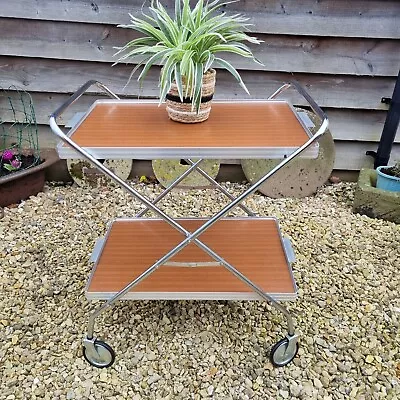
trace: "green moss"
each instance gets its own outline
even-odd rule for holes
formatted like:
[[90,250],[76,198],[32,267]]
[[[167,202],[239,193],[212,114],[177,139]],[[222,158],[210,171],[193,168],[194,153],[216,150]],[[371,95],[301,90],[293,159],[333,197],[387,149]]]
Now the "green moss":
[[80,161],[76,163],[72,163],[70,169],[70,174],[73,178],[82,179],[83,179],[83,168],[89,168],[90,166],[89,162],[85,161]]
[[377,218],[391,221],[396,223],[400,223],[400,193],[382,190],[375,187],[377,174],[375,170],[371,169],[362,169],[359,176],[353,204],[353,211],[360,214],[368,216],[372,218]]

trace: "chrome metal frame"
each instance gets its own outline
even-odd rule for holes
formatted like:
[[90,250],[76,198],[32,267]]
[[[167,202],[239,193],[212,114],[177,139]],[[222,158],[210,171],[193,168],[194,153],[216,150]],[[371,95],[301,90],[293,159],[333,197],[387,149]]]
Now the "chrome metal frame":
[[[261,147],[237,147],[228,149],[219,147],[208,147],[200,148],[185,148],[185,158],[192,158],[216,159],[221,158],[236,158],[240,159],[249,158],[255,159],[274,158],[276,159],[285,158],[298,148],[297,147],[273,148],[266,149]],[[131,159],[133,154],[135,154],[135,159],[174,159],[181,158],[182,148],[178,146],[162,148],[156,147],[136,147],[124,148],[118,147],[106,148],[98,147],[95,149],[89,149],[90,154],[99,159],[109,158],[124,159]],[[123,103],[134,104],[153,104],[157,106],[158,102],[151,100],[117,100],[115,98],[97,100],[92,104],[79,122],[69,131],[68,136],[71,137],[74,133],[98,104],[119,104]],[[79,154],[72,148],[65,146],[57,145],[57,149],[61,158],[78,158]],[[293,111],[294,115],[305,131],[309,138],[313,135],[298,115],[290,104],[283,100],[276,100],[270,97],[268,100],[280,103],[288,104]],[[302,156],[305,158],[313,158],[317,157],[318,151],[318,145],[306,149]],[[248,102],[257,103],[265,103],[266,100],[251,100]],[[230,103],[237,103],[241,101],[230,101]]]
[[[190,159],[185,160],[189,163],[190,167],[186,170],[174,181],[158,196],[153,200],[152,204],[154,205],[160,201],[163,198],[187,176],[194,171],[196,171],[209,181],[213,187],[217,188],[231,200],[234,200],[234,196],[233,196],[224,188],[203,170],[198,165],[205,159],[200,159],[195,162]],[[250,216],[255,216],[256,214],[243,204],[241,204],[238,206]],[[142,217],[149,210],[147,206],[146,208],[137,214],[136,217]]]
[[[113,223],[117,221],[140,221],[140,218],[117,218],[109,223],[105,236],[99,239],[96,243],[90,259],[94,264],[89,280],[87,282],[85,290],[87,291],[90,285],[98,264],[99,258],[110,235]],[[284,249],[284,254],[287,266],[289,267],[295,260],[294,252],[289,239],[283,237],[277,218],[273,217],[253,217],[258,220],[271,220],[275,222],[278,232],[282,248]],[[223,266],[222,262],[193,262],[189,263],[185,262],[166,262],[160,266],[183,266],[187,267],[204,266]],[[294,290],[295,295],[291,295],[285,296],[279,293],[269,293],[269,295],[277,301],[294,300],[297,294],[297,286],[292,272],[290,269],[290,276]],[[131,292],[126,292],[122,299],[125,300],[133,299],[148,299],[149,296],[143,295],[143,292],[136,298],[130,295]],[[205,218],[176,218],[177,222],[190,219],[204,221],[208,220]],[[232,299],[239,300],[255,300],[260,298],[251,298],[247,295],[242,298],[236,298],[232,294]],[[204,294],[204,296],[195,297],[194,299],[203,300],[210,299],[209,296]],[[91,300],[105,300],[103,296],[100,298],[97,296],[91,296]],[[235,221],[240,220],[248,220],[248,217],[235,217]],[[161,219],[151,218],[150,221],[161,221]],[[175,293],[174,296],[170,296],[170,299],[176,299]],[[115,295],[115,293],[110,293],[109,298]]]
[[163,212],[156,204],[160,200],[187,175],[196,170],[205,177],[221,191],[221,186],[205,172],[198,167],[202,160],[195,162],[188,160],[191,165],[182,178],[177,179],[160,195],[152,203],[147,199],[99,162],[94,155],[79,146],[67,135],[61,130],[56,121],[57,117],[79,98],[90,87],[95,85],[102,89],[111,97],[119,100],[118,96],[98,81],[89,81],[74,93],[67,102],[58,108],[50,117],[50,125],[52,130],[63,142],[71,147],[85,159],[91,162],[106,175],[147,207],[136,216],[143,216],[149,209],[181,233],[186,238],[112,297],[93,311],[89,318],[87,334],[85,343],[93,341],[95,319],[104,311],[109,308],[129,291],[161,266],[166,264],[170,259],[190,243],[194,243],[213,258],[218,264],[223,266],[248,286],[264,300],[272,304],[271,305],[286,316],[288,327],[288,348],[293,350],[299,337],[295,333],[293,321],[289,312],[273,298],[210,248],[199,240],[199,236],[232,210],[236,206],[241,207],[249,215],[255,214],[241,203],[252,194],[273,175],[283,167],[306,150],[321,138],[328,128],[328,118],[307,92],[296,81],[284,85],[271,95],[268,99],[273,99],[290,87],[294,87],[307,101],[313,110],[321,120],[321,125],[316,133],[299,148],[294,151],[275,167],[235,199],[223,188],[222,192],[230,198],[231,202],[224,207],[195,231],[191,233],[185,229],[174,219]]

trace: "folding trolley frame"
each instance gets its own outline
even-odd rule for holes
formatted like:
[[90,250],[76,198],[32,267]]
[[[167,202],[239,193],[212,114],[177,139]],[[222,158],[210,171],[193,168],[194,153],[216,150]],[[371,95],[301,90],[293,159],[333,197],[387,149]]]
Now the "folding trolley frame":
[[[318,147],[316,143],[328,129],[328,118],[307,92],[296,82],[286,83],[262,103],[266,106],[281,93],[290,87],[294,88],[308,103],[321,120],[321,125],[313,136],[301,120],[297,121],[307,135],[304,143],[289,149],[291,154],[285,154],[283,161],[236,198],[200,168],[203,158],[266,158],[272,155],[256,142],[246,148],[230,150],[223,147],[184,147],[164,145],[151,147],[140,143],[124,152],[124,157],[148,159],[161,158],[178,158],[185,159],[189,165],[185,172],[178,178],[161,194],[151,202],[102,164],[100,159],[109,158],[121,158],[123,149],[102,144],[94,145],[84,139],[74,140],[74,134],[79,131],[95,108],[92,106],[79,123],[66,134],[59,127],[56,120],[63,112],[94,84],[115,100],[101,100],[95,103],[104,108],[92,120],[92,131],[104,123],[102,116],[106,117],[114,112],[118,104],[125,104],[115,94],[98,81],[89,81],[84,85],[50,116],[50,128],[62,141],[58,149],[61,158],[74,158],[78,156],[89,161],[121,187],[146,206],[134,219],[113,221],[114,230],[125,230],[134,236],[136,229],[146,231],[141,224],[146,220],[155,229],[165,222],[175,229],[174,234],[183,235],[184,239],[174,240],[164,244],[167,250],[138,273],[134,278],[130,279],[117,289],[96,297],[96,292],[91,298],[103,298],[107,300],[90,314],[86,338],[83,342],[84,356],[90,364],[100,368],[109,366],[114,362],[115,354],[111,347],[94,336],[95,319],[104,311],[123,298],[153,298],[145,293],[142,297],[134,290],[162,266],[174,269],[183,267],[187,270],[194,270],[207,267],[210,272],[214,268],[232,273],[228,277],[237,277],[234,281],[252,291],[243,298],[254,299],[262,299],[270,303],[287,318],[288,335],[273,346],[270,355],[272,363],[276,366],[282,366],[292,361],[298,351],[298,339],[290,313],[277,301],[286,299],[284,294],[279,295],[268,292],[236,266],[226,260],[225,244],[216,241],[217,252],[210,247],[211,236],[223,235],[222,230],[231,230],[230,220],[257,220],[260,237],[270,229],[277,231],[278,245],[288,265],[293,261],[292,252],[287,240],[281,238],[279,230],[274,228],[276,220],[257,217],[255,213],[242,203],[250,195],[285,165],[299,155],[317,156]],[[155,205],[185,178],[195,170],[230,199],[230,203],[209,219],[189,219],[181,220],[172,218]],[[94,260],[98,269],[107,251],[107,239],[112,241],[113,233],[110,229],[106,237],[94,251]],[[178,256],[190,251],[197,256],[200,248],[203,254],[208,255],[208,259],[184,261]],[[250,218],[223,218],[236,206],[241,208]],[[185,128],[180,124],[167,120],[165,124],[173,129],[193,129],[192,125]],[[142,218],[149,209],[162,219],[146,219]],[[204,293],[204,289],[193,298],[201,299],[213,298]],[[154,298],[185,298],[183,294],[168,296],[163,292],[164,296]],[[207,129],[212,124],[207,121],[201,124],[200,129]],[[108,135],[115,137],[119,135],[118,126],[115,126],[116,132]],[[252,121],[248,120],[247,130],[252,131]],[[239,299],[243,297],[233,297],[228,293],[224,298]],[[297,118],[296,112],[288,105],[293,115]],[[283,154],[274,153],[277,158],[281,158]],[[199,236],[204,234],[205,239],[201,241]],[[130,131],[135,132],[136,127],[132,126]],[[295,289],[294,279],[289,272]],[[136,102],[136,104],[148,104],[145,102]],[[224,274],[222,280],[228,279]],[[124,101],[128,104],[135,101]],[[154,110],[158,109],[154,102]]]

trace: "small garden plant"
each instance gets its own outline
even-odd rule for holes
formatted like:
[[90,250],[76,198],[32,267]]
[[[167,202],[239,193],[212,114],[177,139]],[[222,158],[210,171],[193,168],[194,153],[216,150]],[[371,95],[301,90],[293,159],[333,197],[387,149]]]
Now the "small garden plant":
[[15,87],[13,87],[8,90],[0,90],[0,177],[8,175],[34,166],[40,164],[37,125],[31,96],[26,92]]
[[[192,9],[190,5],[190,0],[175,0],[175,13],[171,16],[158,0],[152,0],[149,9],[150,15],[143,14],[144,19],[140,19],[131,15],[131,24],[118,26],[139,31],[143,36],[133,40],[120,47],[115,55],[119,57],[116,63],[130,61],[139,62],[133,70],[130,77],[143,65],[137,81],[142,82],[152,65],[157,64],[163,65],[160,78],[160,102],[164,101],[172,83],[176,82],[181,102],[185,98],[191,99],[192,109],[200,107],[202,83],[202,77],[214,64],[229,71],[248,94],[248,91],[238,71],[225,58],[225,53],[233,53],[260,63],[254,56],[250,48],[242,42],[258,44],[262,41],[245,33],[248,24],[244,23],[248,20],[239,14],[229,16],[223,11],[223,7],[233,1],[224,2],[219,0],[209,1],[199,0]],[[182,88],[186,85],[186,91]]]
[[382,173],[383,172],[388,175],[398,178],[400,178],[400,160],[396,162],[394,166],[382,169]]
[[1,156],[0,166],[5,170],[11,172],[15,171],[20,169],[22,165],[18,152],[11,149],[6,149]]

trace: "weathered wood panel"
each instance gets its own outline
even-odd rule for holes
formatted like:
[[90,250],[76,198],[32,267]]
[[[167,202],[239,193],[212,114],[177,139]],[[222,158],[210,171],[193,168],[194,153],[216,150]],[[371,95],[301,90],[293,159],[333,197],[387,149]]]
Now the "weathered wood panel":
[[[361,142],[335,142],[336,154],[334,169],[349,170],[359,170],[362,168],[373,168],[374,161],[372,157],[366,155],[366,151],[377,151],[377,143]],[[400,144],[395,144],[392,149],[390,160],[389,159],[389,164],[393,164],[396,160],[400,160]]]
[[[400,42],[376,39],[332,38],[304,37],[262,34],[257,36],[265,42],[259,45],[250,45],[255,55],[264,65],[257,64],[246,58],[234,55],[226,55],[226,59],[233,63],[239,69],[289,72],[293,71],[310,73],[367,75],[382,76],[396,76],[400,62]],[[7,18],[0,18],[0,24],[2,31],[0,38],[0,54],[11,56],[53,58],[57,59],[108,62],[115,62],[115,47],[121,46],[130,40],[141,36],[136,32],[129,29],[117,28],[109,25],[95,24],[87,24],[31,20],[18,20]]]
[[[335,143],[336,151],[336,157],[334,167],[334,169],[347,170],[359,170],[360,168],[373,166],[373,160],[370,156],[366,156],[365,154],[367,150],[377,150],[377,143],[363,142],[346,142],[338,141]],[[39,133],[40,145],[42,149],[49,148],[54,148],[56,145],[58,140],[47,125],[38,125]],[[389,163],[391,164],[396,160],[400,160],[400,144],[396,143],[393,147]],[[232,160],[229,162],[237,164],[240,160]]]
[[[335,140],[350,141],[362,141],[379,142],[387,114],[385,111],[361,110],[328,109],[325,109],[329,119],[330,124],[329,128]],[[395,142],[400,143],[400,126],[395,137]]]
[[[271,72],[251,71],[242,71],[242,77],[250,91],[252,97],[248,97],[229,73],[223,70],[218,70],[217,77],[217,85],[215,97],[219,99],[265,99],[283,83],[295,78],[306,87],[310,93],[322,107],[387,110],[387,105],[381,103],[381,97],[391,97],[395,82],[395,78],[377,77],[371,79],[364,77],[333,76],[304,74],[288,74]],[[118,94],[134,97],[155,97],[159,96],[158,85],[159,68],[155,68],[151,71],[141,90],[138,83],[134,80],[123,90],[132,67],[121,65],[113,66],[91,62],[84,62],[40,59],[27,59],[16,57],[0,57],[0,86],[7,88],[12,84],[34,92],[72,93],[89,79],[96,79],[104,83],[112,90]],[[294,104],[304,105],[305,101],[299,96],[291,91],[284,96]],[[97,90],[91,89],[92,94]]]
[[[350,2],[327,0],[304,0],[297,2],[290,0],[241,0],[226,7],[226,11],[245,12],[254,26],[250,29],[265,42],[255,48],[256,55],[266,66],[259,70],[257,65],[240,58],[230,58],[238,68],[251,92],[251,99],[265,98],[284,82],[294,78],[300,81],[328,114],[337,149],[336,169],[356,170],[365,165],[372,165],[372,159],[364,155],[366,150],[376,150],[383,127],[387,106],[381,103],[381,97],[391,97],[400,62],[400,1],[356,0]],[[136,35],[131,31],[117,28],[116,24],[129,22],[128,12],[139,14],[144,0],[34,0],[0,0],[0,86],[7,87],[13,84],[23,87],[33,95],[40,125],[41,140],[52,148],[56,140],[42,124],[47,124],[48,115],[83,83],[90,79],[98,79],[120,95],[131,97],[154,98],[158,96],[158,83],[159,67],[154,67],[141,89],[134,79],[124,90],[132,65],[121,65],[111,68],[115,46],[120,45]],[[228,72],[218,70],[216,99],[249,99]],[[66,120],[72,112],[86,107],[95,97],[93,91],[71,107],[71,112],[65,114]],[[283,97],[298,105],[305,105],[304,100],[288,91]],[[398,132],[392,157],[398,157],[400,137]],[[175,0],[162,0],[171,11]]]
[[[356,110],[336,109],[326,108],[325,111],[329,117],[330,125],[330,130],[335,140],[350,141],[373,141],[378,142],[380,138],[387,113],[384,111],[372,111]],[[50,114],[65,102],[70,96],[66,94],[48,93],[33,92],[32,95],[37,122],[39,124],[48,124]],[[58,120],[59,125],[63,125],[67,122],[78,112],[82,112],[88,109],[99,96],[85,95],[80,99],[69,107],[63,115]],[[8,108],[8,104],[4,104],[4,99],[0,98],[0,111],[3,121],[12,122],[12,113]],[[396,138],[396,142],[400,143],[400,129]]]
[[[365,155],[367,151],[377,151],[378,143],[364,142],[351,142],[335,141],[335,156],[334,169],[339,170],[346,170],[357,171],[363,168],[373,168],[374,162],[373,157]],[[388,165],[394,164],[395,160],[400,160],[400,144],[396,143],[393,147],[390,159]],[[236,159],[223,161],[226,164],[230,164],[239,165],[242,160]]]
[[[357,0],[349,2],[343,1],[336,2],[326,1],[302,0],[301,2],[272,0],[268,1],[256,0],[242,1],[227,6],[228,11],[234,11],[245,12],[254,26],[251,30],[258,32],[277,34],[354,37],[389,38],[400,38],[400,25],[398,21],[400,14],[400,5],[398,1],[370,1]],[[99,0],[91,2],[84,0],[67,1],[47,0],[21,0],[7,1],[3,0],[0,9],[0,16],[7,17],[61,21],[114,24],[129,23],[128,12],[136,15],[140,13],[143,0],[120,0],[111,2],[107,0]],[[170,10],[173,6],[173,2],[163,0],[163,4]]]

